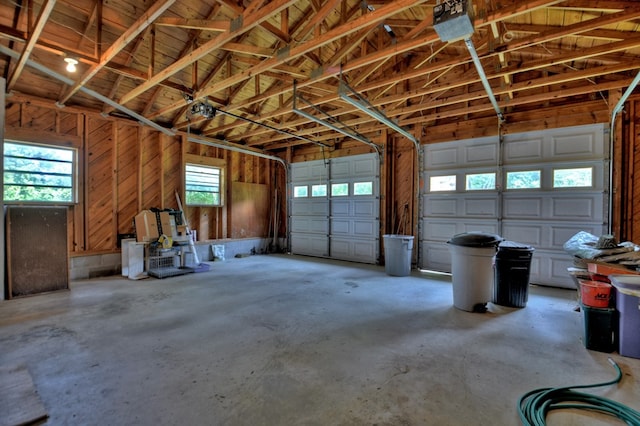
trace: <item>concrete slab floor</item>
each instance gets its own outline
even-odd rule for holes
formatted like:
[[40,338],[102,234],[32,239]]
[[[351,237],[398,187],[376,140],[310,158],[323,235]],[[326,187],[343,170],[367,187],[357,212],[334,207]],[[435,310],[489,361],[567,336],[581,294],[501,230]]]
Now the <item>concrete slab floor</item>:
[[[517,398],[535,388],[597,383],[613,379],[616,373],[606,360],[610,355],[625,372],[620,384],[586,391],[607,397],[640,411],[640,359],[586,350],[583,344],[583,314],[576,311],[576,291],[531,286],[527,306],[521,309],[492,306],[487,314],[469,313],[453,308],[450,278],[413,271],[409,277],[389,277],[383,267],[286,255],[264,255],[211,263],[211,271],[172,278],[133,281],[118,277],[72,282],[70,290],[0,302],[0,365],[26,364],[50,417],[48,425],[518,425]],[[549,415],[548,425],[590,425],[621,424],[618,420],[599,414],[563,410]]]

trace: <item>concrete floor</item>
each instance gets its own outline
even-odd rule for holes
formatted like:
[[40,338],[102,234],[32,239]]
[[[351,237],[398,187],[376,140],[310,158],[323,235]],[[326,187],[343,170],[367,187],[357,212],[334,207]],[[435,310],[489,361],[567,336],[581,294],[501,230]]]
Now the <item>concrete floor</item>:
[[[173,278],[132,281],[118,277],[72,282],[71,290],[0,302],[0,365],[26,364],[49,415],[49,425],[518,425],[517,400],[524,392],[539,388],[604,382],[616,377],[606,358],[612,356],[626,374],[618,386],[586,391],[606,396],[640,411],[640,360],[587,350],[583,347],[583,314],[575,311],[575,291],[531,286],[526,309],[493,306],[484,314],[463,312],[453,307],[450,278],[413,271],[410,277],[389,277],[383,267],[284,255],[267,255],[213,262],[210,271]],[[549,425],[591,425],[622,424],[618,420],[597,414],[558,412],[548,416]]]

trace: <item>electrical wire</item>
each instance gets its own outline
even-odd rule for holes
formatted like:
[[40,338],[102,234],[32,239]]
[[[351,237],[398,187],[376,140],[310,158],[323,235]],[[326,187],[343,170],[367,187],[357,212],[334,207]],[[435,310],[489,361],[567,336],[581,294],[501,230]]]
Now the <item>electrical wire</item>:
[[546,416],[549,411],[561,409],[580,409],[599,412],[616,417],[624,421],[631,426],[640,426],[640,413],[618,402],[602,397],[572,390],[577,389],[600,387],[608,386],[620,382],[622,375],[622,371],[614,359],[608,358],[609,363],[616,369],[617,373],[616,379],[606,382],[596,384],[554,388],[542,388],[530,391],[519,398],[518,413],[524,426],[546,426]]

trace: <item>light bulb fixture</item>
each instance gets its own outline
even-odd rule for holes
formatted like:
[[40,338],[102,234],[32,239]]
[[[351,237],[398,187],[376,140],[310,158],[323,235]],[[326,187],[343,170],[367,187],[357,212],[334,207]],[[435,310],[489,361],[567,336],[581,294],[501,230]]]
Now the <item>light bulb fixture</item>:
[[76,66],[78,63],[78,61],[76,59],[67,57],[63,60],[67,63],[66,68],[66,70],[69,72],[74,72],[77,70]]

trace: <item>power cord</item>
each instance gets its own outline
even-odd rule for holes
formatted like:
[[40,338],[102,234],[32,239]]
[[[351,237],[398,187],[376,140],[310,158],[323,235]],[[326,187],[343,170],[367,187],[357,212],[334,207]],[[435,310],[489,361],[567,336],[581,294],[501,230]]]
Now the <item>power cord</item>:
[[596,384],[554,388],[542,388],[531,391],[520,397],[518,411],[520,418],[524,426],[546,426],[546,414],[551,410],[566,409],[581,409],[600,412],[616,417],[624,421],[631,426],[640,426],[640,413],[620,403],[606,398],[572,390],[586,388],[603,387],[618,383],[622,378],[622,371],[614,359],[608,358],[609,363],[617,370],[617,378],[611,381]]

